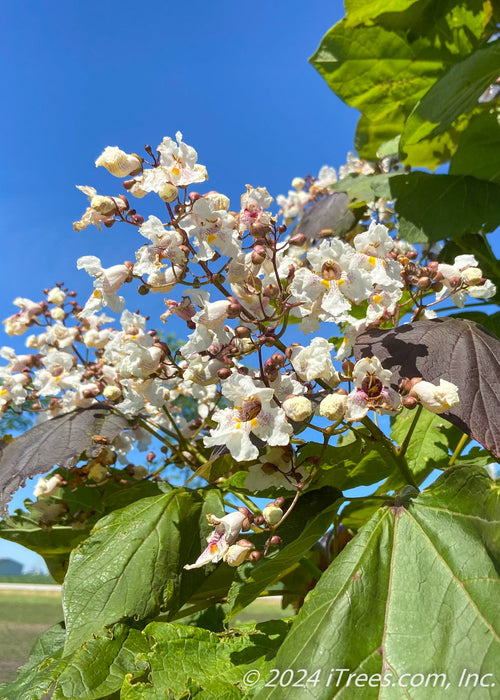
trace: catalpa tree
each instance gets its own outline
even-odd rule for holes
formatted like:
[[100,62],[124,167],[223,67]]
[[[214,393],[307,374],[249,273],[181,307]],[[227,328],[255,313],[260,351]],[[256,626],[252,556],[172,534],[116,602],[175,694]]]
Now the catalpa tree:
[[[262,183],[247,186],[238,205],[206,186],[207,170],[180,132],[140,155],[109,146],[95,162],[123,181],[121,194],[100,194],[91,186],[79,187],[89,202],[74,230],[96,225],[111,237],[120,225],[135,228],[135,248],[128,259],[105,268],[94,253],[78,259],[77,267],[90,276],[94,290],[83,304],[61,283],[45,291],[41,302],[17,297],[18,312],[3,322],[9,336],[26,335],[27,354],[3,347],[0,400],[4,417],[35,416],[35,425],[16,438],[4,437],[0,462],[1,536],[40,553],[63,590],[64,621],[42,634],[16,680],[1,690],[7,700],[145,698],[427,698],[439,688],[456,688],[461,697],[494,697],[499,658],[500,505],[494,465],[500,454],[498,263],[489,235],[500,225],[498,88],[500,41],[497,37],[498,8],[490,0],[435,3],[419,0],[369,2],[346,2],[347,16],[326,34],[312,61],[338,96],[361,111],[354,153],[338,171],[324,165],[316,176],[295,177],[290,191],[273,199]],[[232,618],[260,596],[279,595],[288,617],[259,624],[230,625]],[[7,502],[28,477],[39,476],[32,501],[9,516]],[[160,315],[145,316],[150,299],[164,299]],[[148,203],[160,203],[159,215],[147,215]],[[172,341],[172,320],[179,340]]]

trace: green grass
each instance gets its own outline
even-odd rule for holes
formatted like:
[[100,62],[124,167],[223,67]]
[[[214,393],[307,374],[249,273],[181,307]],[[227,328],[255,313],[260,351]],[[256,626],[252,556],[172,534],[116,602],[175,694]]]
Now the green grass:
[[48,574],[23,574],[18,576],[10,575],[0,575],[0,583],[9,583],[32,584],[36,583],[45,584],[56,584],[56,581]]
[[37,637],[49,627],[60,621],[63,617],[60,594],[27,591],[23,592],[0,591],[0,682],[6,682],[11,680],[15,677],[16,669],[27,661],[31,649]]

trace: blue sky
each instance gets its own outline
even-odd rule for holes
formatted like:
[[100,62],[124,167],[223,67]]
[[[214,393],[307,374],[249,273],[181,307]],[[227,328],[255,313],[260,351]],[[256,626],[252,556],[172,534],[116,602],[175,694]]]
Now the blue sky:
[[[294,176],[317,173],[323,163],[339,167],[352,147],[358,112],[342,104],[307,60],[326,31],[345,14],[340,0],[313,2],[258,1],[248,5],[226,1],[210,3],[193,0],[186,6],[157,0],[141,3],[126,0],[107,2],[11,3],[3,7],[2,74],[1,81],[4,106],[2,117],[3,180],[0,195],[2,201],[3,273],[0,277],[0,314],[3,319],[17,310],[10,304],[17,295],[39,300],[42,289],[62,280],[86,299],[92,287],[88,276],[76,270],[76,258],[88,254],[100,256],[105,266],[131,258],[140,241],[132,227],[74,232],[71,223],[81,217],[87,200],[74,186],[78,184],[93,185],[103,194],[120,194],[120,182],[93,163],[108,144],[141,153],[146,142],[155,147],[166,136],[181,130],[187,143],[198,149],[199,161],[209,168],[209,188],[223,191],[236,205],[247,183],[267,187],[272,194],[286,193]],[[41,566],[42,560],[25,550],[0,539],[0,557],[14,557],[30,568]],[[2,332],[0,343],[21,349],[21,343]],[[147,199],[140,200],[138,211],[146,216],[151,213]],[[13,504],[21,506],[23,495],[19,494]]]

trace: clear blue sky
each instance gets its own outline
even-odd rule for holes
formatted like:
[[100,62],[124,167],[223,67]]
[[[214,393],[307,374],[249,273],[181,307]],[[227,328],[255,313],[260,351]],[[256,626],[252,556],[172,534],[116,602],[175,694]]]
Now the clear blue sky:
[[[92,289],[89,277],[76,269],[76,258],[86,254],[98,255],[106,266],[131,258],[139,245],[138,236],[131,227],[73,232],[72,222],[80,218],[88,200],[74,188],[76,184],[94,185],[102,194],[119,195],[121,182],[93,164],[107,144],[140,154],[146,142],[155,148],[163,137],[182,130],[186,142],[196,148],[209,173],[209,187],[226,193],[236,205],[247,184],[266,186],[272,195],[287,192],[293,177],[317,172],[323,163],[339,167],[352,147],[358,113],[338,100],[307,60],[325,32],[345,14],[340,0],[306,2],[261,0],[250,4],[193,0],[185,5],[155,0],[147,1],[28,2],[23,0],[3,5],[1,55],[3,177],[0,189],[3,269],[0,279],[0,316],[4,318],[17,310],[10,304],[17,295],[39,300],[42,289],[60,280],[80,292],[84,301]],[[14,557],[29,567],[40,566],[41,559],[0,539],[0,556]],[[22,346],[1,332],[0,345]],[[148,216],[148,198],[138,201],[138,211]],[[19,495],[14,502],[17,507],[23,501]]]

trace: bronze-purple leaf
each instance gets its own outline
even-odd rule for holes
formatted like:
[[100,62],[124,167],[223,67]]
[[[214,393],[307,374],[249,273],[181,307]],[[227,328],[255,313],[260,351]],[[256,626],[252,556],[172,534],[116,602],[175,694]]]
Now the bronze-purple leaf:
[[355,344],[354,353],[357,360],[363,357],[374,356],[379,358],[384,367],[392,371],[394,387],[398,385],[402,377],[421,377],[425,380],[437,384],[441,378],[453,383],[458,387],[460,405],[443,414],[444,417],[482,445],[500,459],[500,340],[486,329],[473,321],[448,317],[434,320],[424,320],[404,325],[388,331],[371,330],[359,335]]
[[330,236],[335,235],[340,236],[350,231],[356,222],[356,218],[352,211],[348,208],[349,200],[348,196],[344,193],[333,193],[314,202],[304,213],[302,218],[294,230],[294,233],[301,233],[310,239],[325,236]]
[[110,442],[123,430],[129,426],[128,420],[103,404],[75,410],[56,417],[35,426],[8,444],[0,440],[0,515],[5,514],[7,505],[13,495],[26,479],[49,471],[55,466],[67,468],[74,466],[83,452],[87,452],[90,458],[94,450],[103,448],[95,438],[99,437]]

